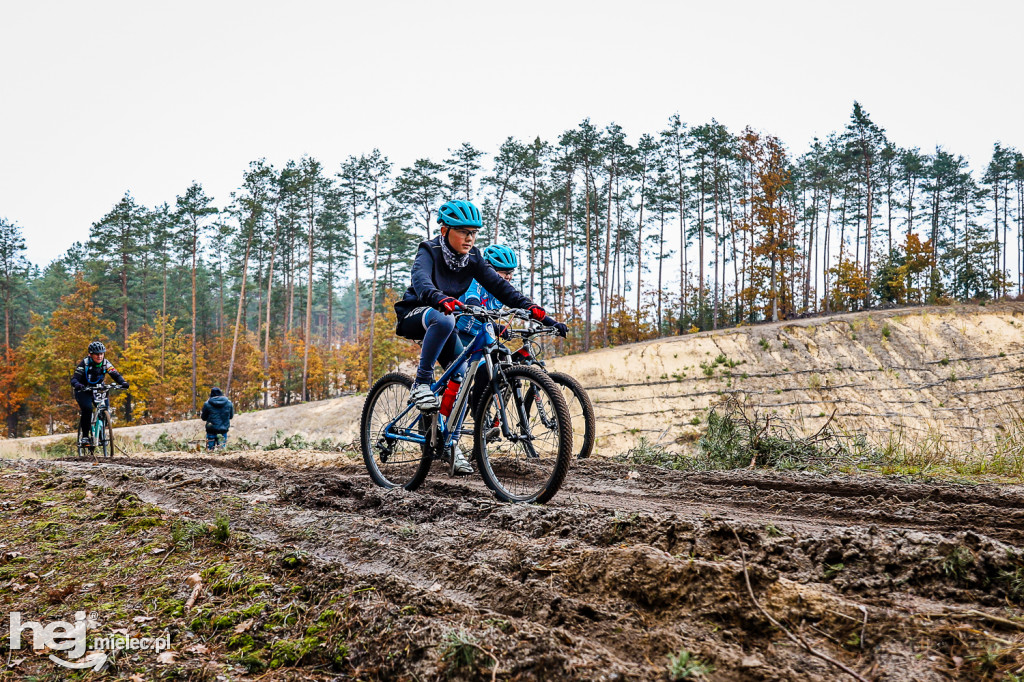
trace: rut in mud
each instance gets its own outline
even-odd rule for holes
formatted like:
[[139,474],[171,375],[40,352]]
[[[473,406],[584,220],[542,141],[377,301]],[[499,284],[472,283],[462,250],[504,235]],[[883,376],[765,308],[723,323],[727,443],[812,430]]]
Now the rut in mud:
[[[246,455],[213,458],[182,456],[125,459],[108,464],[20,462],[17,469],[60,468],[64,477],[81,479],[87,487],[131,494],[172,514],[206,518],[226,512],[235,533],[248,533],[260,547],[308,557],[307,579],[328,573],[371,588],[405,648],[388,652],[388,676],[427,679],[668,679],[668,657],[683,650],[714,668],[711,679],[841,679],[844,673],[795,645],[754,607],[744,580],[749,577],[755,596],[771,615],[813,647],[873,680],[980,679],[1024,666],[1024,558],[1024,492],[1013,488],[901,482],[877,478],[834,478],[749,471],[689,474],[596,461],[578,463],[554,502],[542,507],[497,504],[476,478],[448,479],[435,472],[417,493],[374,488],[359,462],[341,459],[331,468],[292,469]],[[454,661],[444,643],[454,633],[467,636],[476,655]],[[328,674],[374,677],[355,655]],[[286,677],[297,670],[281,667],[270,674]],[[381,646],[397,647],[395,638],[381,638]]]

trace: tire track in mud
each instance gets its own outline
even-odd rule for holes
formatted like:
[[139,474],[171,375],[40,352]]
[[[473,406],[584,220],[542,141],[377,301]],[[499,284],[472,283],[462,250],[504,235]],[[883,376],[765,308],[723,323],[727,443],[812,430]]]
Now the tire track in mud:
[[516,649],[499,656],[520,679],[663,679],[666,656],[684,648],[717,665],[719,679],[834,679],[837,672],[791,646],[754,609],[746,596],[735,530],[741,538],[755,592],[772,613],[828,653],[876,679],[925,679],[972,678],[959,643],[937,624],[962,625],[967,612],[1021,617],[1019,586],[1005,576],[1024,575],[1017,551],[1024,538],[1024,495],[1018,489],[899,482],[872,478],[829,478],[742,471],[690,474],[641,467],[636,475],[624,466],[595,459],[573,468],[561,493],[547,507],[497,504],[478,480],[431,477],[419,492],[387,491],[374,487],[359,465],[297,470],[241,458],[174,458],[135,459],[96,467],[69,461],[60,464],[95,484],[134,492],[147,502],[200,515],[229,499],[233,526],[269,543],[292,545],[325,562],[359,574],[393,600],[414,604],[423,612],[511,623],[521,639]]

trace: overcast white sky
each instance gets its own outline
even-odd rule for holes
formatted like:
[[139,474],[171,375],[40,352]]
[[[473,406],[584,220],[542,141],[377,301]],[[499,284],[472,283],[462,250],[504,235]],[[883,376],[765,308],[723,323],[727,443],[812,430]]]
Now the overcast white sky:
[[1024,23],[1024,1],[847,2],[520,0],[514,3],[417,1],[311,2],[62,2],[5,0],[0,6],[0,215],[25,227],[29,260],[44,265],[81,239],[127,190],[147,206],[173,200],[195,178],[223,205],[250,160],[264,156],[276,164],[309,153],[334,170],[343,158],[378,147],[400,167],[419,157],[441,158],[465,140],[492,154],[505,136],[553,138],[587,116],[601,126],[615,120],[635,139],[643,132],[657,132],[675,111],[693,125],[715,117],[736,132],[747,124],[779,136],[797,154],[814,138],[844,127],[856,98],[897,144],[931,150],[937,144],[968,157],[976,169],[986,163],[995,140],[1023,149],[1020,28]]

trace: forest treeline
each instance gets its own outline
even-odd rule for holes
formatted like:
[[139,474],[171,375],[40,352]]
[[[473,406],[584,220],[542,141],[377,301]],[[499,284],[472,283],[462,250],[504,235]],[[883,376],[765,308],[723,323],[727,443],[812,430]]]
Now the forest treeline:
[[90,228],[89,237],[43,268],[25,260],[24,225],[0,218],[0,278],[6,360],[0,379],[0,407],[12,436],[72,430],[77,409],[67,379],[91,339],[105,340],[115,365],[133,384],[117,401],[121,423],[158,422],[194,415],[210,386],[222,386],[242,411],[364,390],[372,379],[418,351],[394,335],[393,299],[405,289],[418,242],[433,235],[437,207],[449,198],[469,199],[480,207],[486,219],[479,246],[500,241],[518,250],[523,265],[514,283],[572,328],[559,353],[737,324],[882,305],[1001,298],[1024,292],[1024,155],[997,142],[985,168],[975,171],[953,151],[900,148],[856,101],[847,125],[794,158],[780,139],[748,128],[732,132],[716,121],[690,127],[674,114],[663,129],[629,140],[621,126],[582,122],[551,141],[507,139],[492,156],[464,142],[442,160],[422,159],[397,169],[378,148],[329,168],[309,156],[275,167],[264,160],[252,161],[232,195],[217,203],[197,182],[159,206],[143,206],[129,192]]

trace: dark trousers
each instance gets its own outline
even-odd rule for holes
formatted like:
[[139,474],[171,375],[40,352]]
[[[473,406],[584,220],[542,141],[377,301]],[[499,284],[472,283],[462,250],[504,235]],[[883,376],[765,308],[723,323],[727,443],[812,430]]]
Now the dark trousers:
[[411,340],[422,340],[421,359],[417,370],[416,383],[429,384],[433,382],[433,364],[438,361],[446,368],[463,352],[462,342],[454,327],[454,317],[439,312],[431,308],[422,307],[415,309],[399,322],[397,329],[398,335]]
[[[94,406],[94,394],[90,391],[75,391],[75,398],[80,408],[80,423],[81,435],[86,436],[91,436],[91,427],[92,413]],[[105,406],[109,408],[109,398]]]

